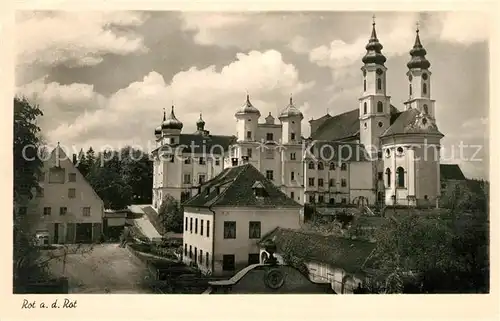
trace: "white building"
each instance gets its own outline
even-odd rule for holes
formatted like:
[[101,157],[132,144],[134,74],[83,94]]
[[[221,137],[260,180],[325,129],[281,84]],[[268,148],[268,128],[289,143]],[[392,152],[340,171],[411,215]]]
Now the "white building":
[[44,161],[38,188],[32,200],[24,206],[18,207],[18,215],[24,217],[23,221],[33,234],[42,233],[49,236],[49,243],[54,244],[74,243],[99,241],[102,233],[102,227],[104,208],[103,202],[83,176],[64,152],[59,145],[50,153],[48,160]]
[[198,194],[184,203],[183,261],[187,264],[194,263],[204,272],[216,275],[232,275],[238,270],[251,264],[259,263],[259,242],[262,236],[280,226],[292,229],[300,228],[300,214],[301,206],[282,192],[271,182],[264,177],[256,168],[249,164],[229,168],[201,186]]
[[[204,123],[201,117],[197,124],[199,130],[193,134],[180,134],[183,126],[173,113],[155,131],[159,149],[155,150],[153,198],[155,207],[159,207],[163,194],[168,193],[180,200],[187,199],[192,188],[220,173],[225,168],[250,163],[290,197],[302,204],[307,203],[332,204],[337,203],[367,203],[371,205],[377,202],[382,205],[421,206],[438,205],[440,194],[440,165],[439,154],[441,135],[436,125],[434,101],[431,97],[430,64],[425,57],[426,52],[420,41],[418,30],[408,66],[408,99],[402,111],[391,105],[386,86],[386,58],[382,53],[382,46],[377,37],[374,22],[371,36],[367,45],[362,68],[363,92],[359,98],[359,108],[334,116],[327,115],[315,120],[310,120],[311,134],[309,138],[302,137],[302,126],[303,114],[295,107],[291,97],[289,103],[278,116],[279,123],[270,113],[260,124],[261,112],[252,104],[248,95],[245,104],[236,111],[236,136],[213,136],[204,130]],[[177,147],[194,143],[202,147]],[[216,145],[221,145],[211,154],[207,153]],[[191,158],[179,161],[180,156]]]

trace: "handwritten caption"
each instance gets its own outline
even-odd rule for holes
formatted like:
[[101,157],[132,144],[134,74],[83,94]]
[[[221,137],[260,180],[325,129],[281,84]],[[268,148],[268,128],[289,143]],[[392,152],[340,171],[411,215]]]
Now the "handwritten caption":
[[58,302],[57,298],[54,302],[50,303],[42,302],[38,303],[35,301],[30,301],[26,299],[24,299],[22,304],[21,309],[30,309],[43,308],[41,309],[50,308],[54,309],[63,308],[77,308],[77,300],[70,300],[66,298],[61,302]]

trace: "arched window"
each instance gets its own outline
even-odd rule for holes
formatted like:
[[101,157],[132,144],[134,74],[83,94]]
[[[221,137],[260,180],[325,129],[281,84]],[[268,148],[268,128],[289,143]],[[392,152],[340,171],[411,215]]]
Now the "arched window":
[[405,176],[404,178],[405,173],[403,168],[402,167],[398,167],[397,170],[397,177],[398,187],[405,187]]
[[335,170],[335,163],[334,162],[330,162],[329,167],[330,170]]
[[390,187],[391,185],[391,172],[390,168],[387,168],[386,171],[387,183],[387,187]]
[[364,107],[363,111],[364,109],[364,114],[367,114],[367,104],[368,103],[364,102]]
[[424,95],[427,94],[427,84],[425,83],[423,83],[423,87],[422,90]]
[[377,86],[378,90],[382,90],[382,80],[383,79],[379,78],[377,80]]
[[364,87],[364,91],[366,91],[366,79],[364,79],[364,85],[363,83]]
[[412,93],[412,86],[410,83],[409,88],[409,94],[411,97]]
[[323,170],[324,168],[324,166],[322,162],[318,162],[318,170]]
[[427,104],[424,104],[423,107],[425,115],[426,114],[428,114],[428,108]]
[[315,169],[315,167],[314,162],[310,161],[312,162],[309,162],[308,167],[310,169]]
[[347,170],[347,166],[346,163],[342,163],[341,166],[341,171],[343,171]]
[[383,104],[380,100],[377,104],[377,112],[382,113],[383,111]]

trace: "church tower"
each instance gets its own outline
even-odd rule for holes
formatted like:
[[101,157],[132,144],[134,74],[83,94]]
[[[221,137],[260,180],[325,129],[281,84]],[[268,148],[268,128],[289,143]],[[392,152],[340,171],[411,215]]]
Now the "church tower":
[[247,93],[246,101],[244,105],[237,110],[235,116],[237,123],[237,140],[240,141],[247,142],[252,141],[250,142],[256,141],[258,122],[261,115],[259,110],[254,107],[250,101],[249,95]]
[[413,47],[410,52],[411,59],[407,64],[408,69],[407,75],[409,83],[408,87],[409,97],[405,103],[406,107],[406,110],[413,108],[417,109],[423,114],[434,119],[435,115],[434,105],[435,101],[431,99],[431,72],[429,71],[430,63],[425,56],[427,53],[421,43],[418,26],[417,25],[415,42]]
[[374,20],[372,27],[372,33],[368,43],[365,47],[367,51],[362,60],[364,64],[361,70],[363,74],[363,96],[359,99],[360,105],[359,109],[360,131],[360,143],[364,145],[368,153],[372,159],[376,159],[379,148],[379,136],[390,126],[390,97],[386,93],[386,75],[387,69],[385,66],[386,58],[381,51],[383,47],[377,37]]

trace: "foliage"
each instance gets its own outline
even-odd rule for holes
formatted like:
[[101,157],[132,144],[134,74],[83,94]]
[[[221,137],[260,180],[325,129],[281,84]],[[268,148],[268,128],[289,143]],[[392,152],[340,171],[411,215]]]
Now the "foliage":
[[167,194],[164,198],[160,207],[158,211],[158,215],[164,227],[164,231],[166,232],[170,231],[178,233],[183,233],[183,209],[180,205],[178,201],[174,199],[171,195]]
[[465,181],[449,182],[443,192],[441,198],[441,206],[450,209],[452,212],[461,211],[477,212],[475,211],[488,212],[489,194],[489,182],[482,180],[469,179]]
[[153,170],[149,157],[140,150],[135,150],[130,147],[125,147],[120,152],[121,174],[126,184],[132,188],[133,199],[131,204],[150,204],[152,201]]

